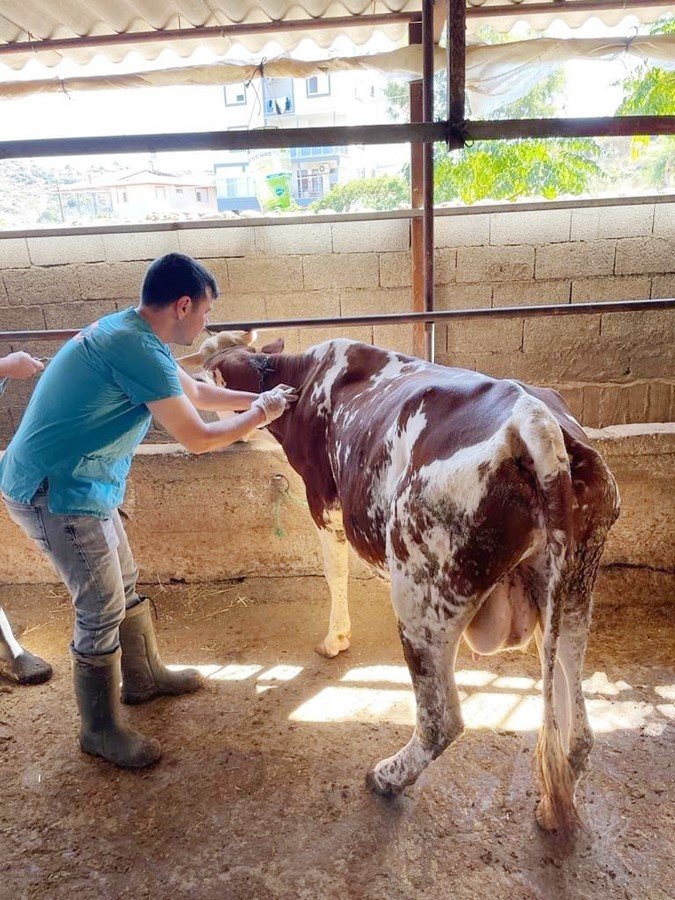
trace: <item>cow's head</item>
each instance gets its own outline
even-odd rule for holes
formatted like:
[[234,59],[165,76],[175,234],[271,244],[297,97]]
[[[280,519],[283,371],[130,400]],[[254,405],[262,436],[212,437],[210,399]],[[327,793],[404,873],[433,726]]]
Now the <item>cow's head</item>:
[[265,387],[265,376],[274,369],[270,356],[281,354],[284,348],[284,339],[278,339],[257,349],[253,345],[257,335],[253,330],[245,332],[220,332],[217,336],[221,347],[205,360],[204,369],[219,372],[226,385],[231,389],[258,392]]

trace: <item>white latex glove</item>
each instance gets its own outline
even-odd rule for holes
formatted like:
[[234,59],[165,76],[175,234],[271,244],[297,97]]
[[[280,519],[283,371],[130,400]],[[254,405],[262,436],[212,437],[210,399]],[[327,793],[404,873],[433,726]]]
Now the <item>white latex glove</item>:
[[288,385],[281,384],[270,390],[262,393],[251,403],[251,409],[256,408],[262,410],[265,416],[265,420],[260,427],[264,427],[281,416],[288,408],[292,404],[298,400],[296,389]]
[[44,369],[44,363],[24,351],[18,351],[9,354],[0,360],[0,374],[15,379],[28,379]]

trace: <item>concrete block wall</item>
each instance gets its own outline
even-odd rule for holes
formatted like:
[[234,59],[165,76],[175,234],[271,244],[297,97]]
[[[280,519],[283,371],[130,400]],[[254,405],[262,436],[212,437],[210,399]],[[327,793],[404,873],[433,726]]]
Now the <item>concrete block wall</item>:
[[[381,214],[347,220],[332,217],[270,223],[261,220],[145,225],[134,229],[90,228],[79,230],[0,234],[0,331],[78,327],[135,302],[148,261],[175,249],[202,260],[216,275],[221,292],[213,313],[215,321],[351,315],[412,310],[409,220]],[[652,198],[633,204],[588,205],[556,203],[522,207],[479,207],[479,211],[439,210],[435,225],[437,305],[440,309],[514,306],[675,296],[675,203]],[[589,426],[674,419],[674,315],[661,312],[458,322],[436,328],[437,361],[561,388],[579,419]],[[267,331],[265,338],[283,336],[291,353],[339,334],[411,353],[412,326],[385,326]],[[0,439],[6,440],[19,422],[33,384],[13,382],[0,403]],[[22,345],[38,355],[53,355],[58,344],[43,342]],[[0,342],[0,354],[16,348]]]

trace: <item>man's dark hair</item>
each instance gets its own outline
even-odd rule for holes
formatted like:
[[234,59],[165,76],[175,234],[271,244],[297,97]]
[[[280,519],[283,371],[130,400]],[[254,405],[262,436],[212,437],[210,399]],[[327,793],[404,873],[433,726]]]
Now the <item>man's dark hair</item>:
[[208,288],[215,299],[218,295],[216,281],[211,273],[197,261],[186,255],[178,253],[170,253],[153,261],[146,272],[141,291],[141,300],[143,305],[158,308],[166,307],[182,296],[189,296],[194,302],[204,298]]

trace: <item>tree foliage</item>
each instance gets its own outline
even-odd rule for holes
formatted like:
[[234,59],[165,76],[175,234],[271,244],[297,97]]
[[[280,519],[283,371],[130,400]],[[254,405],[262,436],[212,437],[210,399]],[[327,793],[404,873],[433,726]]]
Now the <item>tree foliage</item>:
[[363,179],[334,186],[324,197],[311,204],[312,210],[332,210],[338,212],[345,212],[354,211],[359,207],[370,210],[391,210],[410,203],[410,191],[409,184],[403,176],[393,176],[385,175],[367,179]]

